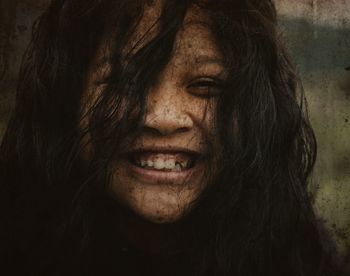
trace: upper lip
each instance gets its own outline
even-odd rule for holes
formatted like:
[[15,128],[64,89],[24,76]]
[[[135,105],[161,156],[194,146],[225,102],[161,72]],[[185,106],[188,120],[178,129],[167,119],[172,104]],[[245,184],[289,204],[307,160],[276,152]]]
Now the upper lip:
[[201,154],[201,152],[200,150],[185,148],[186,147],[170,146],[165,147],[163,146],[152,146],[146,147],[148,146],[144,146],[142,147],[136,147],[126,152],[128,154],[136,153],[149,152],[159,153],[168,154],[184,153],[186,154],[195,155],[197,156]]

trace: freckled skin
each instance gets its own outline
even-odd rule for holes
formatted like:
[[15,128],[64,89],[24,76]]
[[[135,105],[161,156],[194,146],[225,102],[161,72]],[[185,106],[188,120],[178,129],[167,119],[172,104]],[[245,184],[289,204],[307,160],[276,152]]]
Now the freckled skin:
[[[183,26],[178,32],[175,43],[175,51],[170,61],[148,94],[147,103],[147,110],[145,118],[145,128],[152,131],[141,133],[135,143],[135,147],[152,146],[183,147],[191,150],[202,151],[208,146],[206,141],[214,138],[213,118],[216,102],[215,98],[208,99],[200,96],[204,88],[189,88],[194,80],[210,76],[216,77],[222,73],[224,69],[221,63],[212,61],[223,59],[218,51],[212,34],[203,21],[204,16],[190,8],[185,20]],[[182,183],[147,183],[132,176],[128,170],[124,160],[120,159],[115,162],[111,186],[111,190],[117,200],[148,221],[158,223],[174,222],[183,216],[189,209],[191,204],[200,194],[208,181],[205,176],[205,169],[214,166],[207,160],[203,170]],[[91,72],[87,84],[88,95],[93,92],[91,83],[96,77],[95,72]],[[155,17],[156,12],[146,12],[145,17]],[[137,37],[142,30],[136,30]]]

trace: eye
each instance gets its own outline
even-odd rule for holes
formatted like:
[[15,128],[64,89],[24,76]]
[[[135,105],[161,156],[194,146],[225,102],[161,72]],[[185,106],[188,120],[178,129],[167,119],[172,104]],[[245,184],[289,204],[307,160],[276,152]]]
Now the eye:
[[103,77],[105,78],[100,78],[95,81],[94,80],[94,85],[98,87],[101,86],[106,87],[104,86],[108,85],[109,81],[110,81],[108,77]]
[[210,98],[219,96],[222,93],[223,89],[223,80],[211,77],[204,77],[193,80],[187,87],[188,91],[192,95],[204,98]]
[[94,84],[96,86],[106,85],[108,83],[106,81],[98,80],[99,81],[95,81]]

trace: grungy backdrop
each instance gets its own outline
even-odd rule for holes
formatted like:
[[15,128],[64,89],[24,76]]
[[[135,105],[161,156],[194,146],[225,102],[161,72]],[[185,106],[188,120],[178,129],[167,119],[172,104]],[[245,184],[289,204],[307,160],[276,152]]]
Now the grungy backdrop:
[[[296,62],[309,105],[310,118],[315,130],[318,141],[319,151],[317,165],[312,180],[311,191],[314,196],[314,205],[319,215],[325,222],[337,242],[340,252],[350,260],[350,94],[350,0],[276,0],[279,17],[280,30]],[[34,21],[41,13],[49,1],[45,0],[0,0],[0,141],[6,126],[14,102],[17,79],[21,58],[30,38],[32,25]]]

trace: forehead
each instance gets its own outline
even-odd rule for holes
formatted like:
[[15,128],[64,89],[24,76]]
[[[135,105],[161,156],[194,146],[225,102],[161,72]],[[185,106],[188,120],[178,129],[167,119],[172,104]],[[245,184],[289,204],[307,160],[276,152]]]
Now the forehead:
[[190,21],[185,21],[183,26],[179,31],[176,38],[175,45],[175,55],[180,54],[190,61],[198,62],[204,58],[207,59],[221,59],[221,55],[217,46],[213,33],[211,32],[207,23],[202,21],[196,20],[188,20]]
[[[184,54],[189,54],[197,56],[201,56],[205,55],[210,56],[218,56],[219,53],[215,38],[210,28],[209,16],[201,9],[196,6],[190,6],[186,13],[183,23],[176,36],[174,48],[175,54],[180,52]],[[155,1],[153,5],[146,6],[145,10],[140,21],[125,48],[126,54],[128,51],[131,55],[136,52],[155,37],[156,37],[159,32],[159,19],[161,15],[161,8],[160,1]]]
[[[174,43],[173,61],[177,63],[197,63],[206,60],[210,63],[210,60],[222,60],[222,56],[218,49],[215,37],[210,28],[210,23],[208,15],[202,10],[195,6],[190,6],[186,13],[183,23],[177,33]],[[147,5],[140,19],[127,42],[124,46],[122,52],[122,56],[127,60],[140,50],[144,46],[157,36],[160,32],[159,25],[162,7],[159,1],[154,1],[153,4]],[[108,43],[102,43],[98,50],[94,65],[95,68],[106,65],[111,61],[111,49]]]

